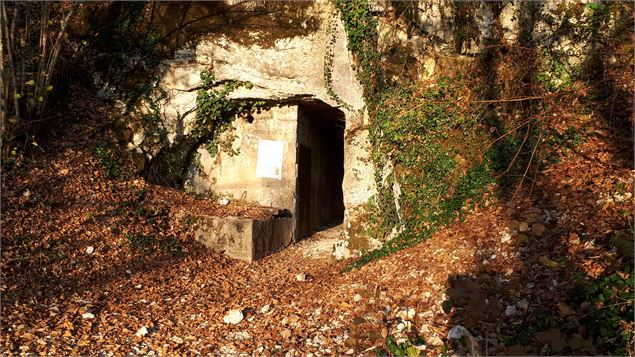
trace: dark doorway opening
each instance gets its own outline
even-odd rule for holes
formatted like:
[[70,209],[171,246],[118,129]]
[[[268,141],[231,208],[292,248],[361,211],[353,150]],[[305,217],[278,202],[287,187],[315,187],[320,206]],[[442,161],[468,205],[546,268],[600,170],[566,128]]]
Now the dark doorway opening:
[[298,220],[299,238],[303,238],[320,229],[342,223],[344,216],[344,207],[342,185],[344,173],[344,133],[345,121],[343,112],[324,103],[300,105],[298,111],[298,180],[297,184]]

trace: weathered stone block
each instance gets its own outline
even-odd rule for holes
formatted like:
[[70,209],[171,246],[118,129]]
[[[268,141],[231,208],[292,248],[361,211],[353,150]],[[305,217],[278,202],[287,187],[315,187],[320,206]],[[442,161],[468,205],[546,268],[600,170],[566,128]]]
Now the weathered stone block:
[[274,216],[267,219],[255,219],[239,217],[227,217],[197,216],[195,220],[195,238],[209,248],[219,252],[223,252],[231,258],[249,261],[260,259],[285,247],[292,242],[294,226],[292,217],[278,217]]

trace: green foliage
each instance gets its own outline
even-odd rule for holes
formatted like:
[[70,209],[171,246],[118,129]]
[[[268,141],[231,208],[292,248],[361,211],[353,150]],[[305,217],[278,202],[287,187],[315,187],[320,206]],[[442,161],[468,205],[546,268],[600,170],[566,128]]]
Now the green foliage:
[[382,350],[380,349],[376,350],[376,356],[396,356],[417,357],[421,355],[421,351],[413,345],[415,344],[421,344],[424,342],[420,337],[412,341],[409,340],[405,342],[398,343],[394,340],[393,336],[388,336],[386,343],[386,350]]
[[369,8],[367,0],[335,0],[336,5],[339,10],[344,22],[346,30],[348,42],[348,47],[354,55],[359,66],[358,73],[359,80],[363,86],[365,95],[368,103],[372,103],[369,99],[375,95],[383,86],[383,76],[379,65],[380,55],[377,49],[378,36],[377,31],[377,21],[372,15]]
[[555,92],[563,90],[569,87],[574,82],[578,75],[579,69],[569,66],[564,58],[566,58],[566,54],[562,53],[556,53],[545,48],[542,53],[542,70],[537,75],[537,80],[547,92]]
[[135,106],[143,99],[147,98],[152,92],[157,79],[154,73],[160,62],[159,45],[162,40],[160,36],[149,29],[142,37],[137,34],[137,28],[142,21],[145,8],[148,3],[139,2],[135,3],[120,4],[121,10],[116,18],[108,23],[96,23],[92,26],[101,26],[101,28],[95,28],[94,40],[89,44],[100,53],[96,64],[106,76],[105,80],[114,90],[116,97],[125,103],[128,111],[134,110]]
[[100,164],[104,170],[104,176],[109,179],[117,179],[122,178],[123,172],[122,167],[118,159],[118,156],[112,146],[108,145],[102,143],[96,146],[94,153]]
[[619,272],[583,285],[577,288],[572,295],[572,299],[584,314],[581,321],[587,325],[590,335],[596,340],[596,345],[613,354],[620,355],[628,355],[629,347],[634,343],[634,298],[633,289],[635,282],[635,275]]
[[[434,231],[460,217],[466,212],[463,208],[468,202],[477,202],[494,180],[492,166],[493,152],[484,150],[488,132],[479,124],[480,112],[461,109],[455,105],[457,92],[454,88],[454,81],[444,77],[435,86],[423,91],[415,87],[403,87],[386,90],[380,99],[373,116],[373,122],[369,128],[375,162],[391,162],[394,166],[394,172],[382,182],[378,177],[379,192],[374,201],[375,211],[368,220],[373,228],[369,235],[384,237],[395,225],[400,224],[403,228],[400,234],[386,242],[381,248],[365,255],[352,266],[357,267],[379,258],[413,245],[430,236]],[[395,181],[400,184],[401,192],[399,199],[403,221],[398,223],[391,187]]]
[[[228,95],[238,88],[243,87],[250,89],[253,85],[249,82],[245,82],[234,80],[224,82],[220,85],[211,73],[205,70],[200,73],[202,83],[197,93],[196,105],[197,103],[196,117],[194,121],[192,133],[195,138],[200,139],[209,138],[204,146],[213,158],[218,153],[221,134],[231,128],[231,124],[236,114],[246,111],[255,111],[260,112],[266,103],[262,101],[243,101],[230,99]],[[231,143],[229,143],[229,148],[231,148]],[[224,149],[228,149],[226,145]]]
[[[457,105],[459,89],[457,83],[461,79],[443,78],[435,85],[425,90],[414,86],[386,87],[377,44],[376,19],[372,17],[367,2],[363,0],[351,1],[338,0],[337,4],[346,27],[349,48],[353,53],[358,65],[358,78],[363,86],[370,117],[369,133],[373,151],[372,156],[375,166],[380,169],[392,164],[394,171],[385,178],[380,171],[376,173],[378,193],[369,204],[370,212],[367,222],[369,227],[364,234],[380,238],[385,237],[396,226],[402,226],[401,233],[389,240],[379,249],[364,255],[349,268],[357,267],[421,241],[439,228],[464,214],[462,208],[468,201],[477,201],[493,180],[492,163],[493,154],[485,151],[484,144],[489,133],[480,125],[483,119],[478,109],[462,108]],[[400,185],[401,193],[399,200],[403,222],[399,221],[392,188],[395,182]]]
[[154,238],[150,236],[139,234],[127,233],[125,236],[125,243],[129,245],[133,250],[139,250],[144,251],[150,248],[154,242]]

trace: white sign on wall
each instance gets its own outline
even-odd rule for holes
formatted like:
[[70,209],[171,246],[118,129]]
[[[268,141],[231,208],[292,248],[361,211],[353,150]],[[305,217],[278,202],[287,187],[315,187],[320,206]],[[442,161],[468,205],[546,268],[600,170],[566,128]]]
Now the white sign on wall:
[[281,180],[282,175],[283,151],[283,141],[263,140],[259,140],[256,173],[256,177],[267,178],[273,178]]

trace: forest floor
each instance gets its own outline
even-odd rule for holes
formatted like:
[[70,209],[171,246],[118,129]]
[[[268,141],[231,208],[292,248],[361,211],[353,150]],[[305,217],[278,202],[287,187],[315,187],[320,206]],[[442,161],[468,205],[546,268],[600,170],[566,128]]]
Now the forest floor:
[[[393,341],[411,344],[422,354],[465,353],[487,355],[554,354],[596,355],[605,351],[588,333],[585,305],[572,302],[572,290],[580,283],[623,271],[632,264],[632,233],[619,234],[633,225],[633,176],[632,143],[628,136],[590,120],[574,124],[588,129],[583,141],[540,174],[517,196],[491,195],[482,207],[417,245],[348,272],[343,271],[355,260],[334,261],[327,249],[337,237],[337,226],[254,263],[231,260],[196,243],[187,224],[178,220],[180,210],[193,207],[215,214],[259,215],[259,210],[236,201],[226,206],[176,190],[151,185],[139,178],[125,174],[106,179],[103,160],[94,155],[101,133],[108,129],[98,124],[74,124],[60,130],[55,139],[39,144],[42,152],[2,173],[2,297],[0,352],[56,355],[230,353],[326,355],[375,355]],[[242,318],[236,325],[223,320],[233,309],[241,310]],[[615,237],[626,237],[626,251]]]

